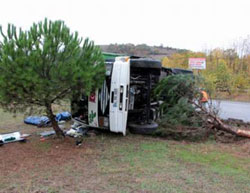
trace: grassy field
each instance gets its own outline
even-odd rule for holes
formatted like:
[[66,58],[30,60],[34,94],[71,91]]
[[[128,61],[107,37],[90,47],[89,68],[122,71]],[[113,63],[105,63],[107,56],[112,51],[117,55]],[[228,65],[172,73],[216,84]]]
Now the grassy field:
[[24,133],[31,133],[32,135],[26,144],[17,143],[7,144],[0,148],[0,192],[37,192],[35,193],[48,192],[52,193],[59,192],[77,192],[81,193],[96,192],[167,192],[175,193],[182,192],[198,193],[203,192],[217,192],[224,193],[233,192],[237,193],[250,192],[250,141],[243,141],[232,144],[225,144],[217,143],[213,140],[202,143],[195,143],[181,142],[131,134],[125,137],[109,133],[99,135],[86,138],[81,147],[75,147],[73,139],[67,138],[63,141],[50,138],[42,142],[37,135],[40,131],[50,129],[48,128],[37,128],[33,126],[24,125],[22,114],[13,119],[8,113],[1,112],[0,125],[0,133],[8,131],[14,131],[18,130]]

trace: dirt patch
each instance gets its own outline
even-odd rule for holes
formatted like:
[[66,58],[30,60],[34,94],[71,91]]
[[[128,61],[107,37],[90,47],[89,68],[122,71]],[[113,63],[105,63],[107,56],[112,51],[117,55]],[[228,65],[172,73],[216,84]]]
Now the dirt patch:
[[[52,138],[48,139],[45,141],[40,141],[38,137],[32,137],[26,144],[14,143],[5,145],[1,147],[0,156],[1,157],[0,164],[0,169],[1,173],[0,177],[0,181],[4,182],[9,185],[2,191],[0,182],[0,192],[20,192],[18,190],[29,186],[24,192],[52,192],[56,192],[62,189],[64,192],[68,192],[64,190],[74,190],[74,187],[80,187],[76,184],[80,174],[81,178],[85,177],[92,180],[91,173],[96,173],[96,169],[95,160],[98,155],[98,150],[95,149],[95,144],[91,139],[87,142],[83,142],[82,146],[79,147],[75,145],[74,139],[68,138],[64,140],[56,140]],[[53,188],[51,190],[45,187]],[[10,185],[14,183],[14,187]]]
[[[12,172],[22,172],[26,170],[42,167],[52,167],[61,163],[66,160],[70,160],[74,157],[78,156],[80,152],[80,149],[75,147],[74,143],[71,139],[67,138],[63,141],[55,140],[51,138],[44,141],[40,141],[38,137],[31,137],[25,144],[21,144],[17,143],[7,144],[1,147],[0,157],[3,158],[0,162],[0,170],[3,171],[2,173],[6,175]],[[81,149],[81,151],[85,151],[85,149]]]

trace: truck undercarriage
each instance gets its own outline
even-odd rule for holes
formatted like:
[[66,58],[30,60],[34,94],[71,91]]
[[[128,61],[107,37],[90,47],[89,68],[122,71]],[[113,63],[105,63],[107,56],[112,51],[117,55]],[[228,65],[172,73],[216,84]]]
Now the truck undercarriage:
[[[118,92],[122,94],[115,95],[121,103],[123,89],[126,90],[126,94],[128,99],[126,106],[127,115],[126,113],[127,119],[127,127],[131,130],[135,132],[139,130],[144,131],[144,133],[150,132],[158,127],[158,125],[155,121],[160,117],[160,101],[158,101],[153,97],[152,92],[157,84],[162,78],[171,74],[182,73],[192,73],[191,71],[167,68],[162,67],[161,62],[153,59],[134,57],[129,57],[129,67],[130,65],[129,81],[128,85],[125,85],[118,88]],[[111,92],[111,88],[112,80],[113,69],[116,61],[115,59],[109,59],[105,61],[106,67],[106,78],[102,87],[96,92],[98,96],[82,96],[78,93],[72,103],[71,105],[73,118],[79,122],[91,128],[92,115],[88,109],[91,97],[96,97],[97,99],[98,107],[96,112],[98,128],[106,129],[110,129],[110,109],[111,111],[110,105],[115,105],[112,103],[114,92]]]

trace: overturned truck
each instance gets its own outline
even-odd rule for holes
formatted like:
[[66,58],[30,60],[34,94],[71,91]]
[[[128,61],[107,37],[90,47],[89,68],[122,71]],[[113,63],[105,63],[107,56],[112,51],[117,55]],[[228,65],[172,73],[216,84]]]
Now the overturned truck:
[[128,127],[132,132],[137,132],[150,133],[158,127],[156,121],[160,116],[160,101],[156,101],[152,96],[152,91],[161,78],[170,74],[174,74],[175,70],[168,68],[162,68],[161,62],[153,59],[130,56],[124,56],[108,55],[105,60],[106,68],[106,76],[104,81],[102,87],[94,92],[89,96],[81,96],[79,100],[73,100],[71,106],[73,119],[80,124],[87,127],[110,130],[112,132],[121,133],[125,136]]

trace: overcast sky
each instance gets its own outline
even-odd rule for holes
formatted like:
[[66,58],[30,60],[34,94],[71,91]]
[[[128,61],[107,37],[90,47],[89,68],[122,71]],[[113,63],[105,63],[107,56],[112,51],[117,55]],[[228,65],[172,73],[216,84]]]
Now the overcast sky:
[[6,28],[7,23],[12,23],[19,27],[26,29],[34,22],[38,22],[46,17],[52,20],[59,19],[64,20],[73,32],[77,30],[82,37],[88,37],[95,41],[96,44],[125,43],[141,44],[144,43],[151,45],[161,45],[173,47],[190,49],[196,51],[218,47],[225,47],[238,38],[245,37],[250,34],[250,0],[2,0],[0,10],[0,25]]

